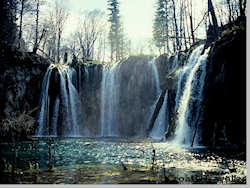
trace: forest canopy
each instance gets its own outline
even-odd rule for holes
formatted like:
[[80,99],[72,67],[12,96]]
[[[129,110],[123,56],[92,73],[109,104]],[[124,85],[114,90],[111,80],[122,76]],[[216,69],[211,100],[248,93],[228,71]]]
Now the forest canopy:
[[[178,51],[186,50],[196,42],[206,38],[209,32],[216,38],[219,34],[224,26],[233,22],[239,17],[245,16],[246,6],[246,0],[209,0],[201,2],[196,0],[157,0],[153,1],[154,16],[152,19],[152,37],[142,42],[132,41],[126,31],[126,26],[123,21],[125,16],[121,7],[126,2],[122,0],[104,0],[107,7],[102,10],[99,9],[87,10],[82,7],[82,11],[76,14],[72,9],[68,8],[64,0],[2,0],[0,8],[1,15],[0,20],[2,27],[0,33],[1,40],[14,45],[23,50],[37,53],[48,58],[52,61],[57,63],[65,61],[65,54],[69,54],[71,58],[75,57],[84,61],[89,60],[117,62],[131,55],[148,53],[152,54],[166,54],[171,55]],[[77,27],[69,33],[68,28],[72,27],[73,22]],[[138,6],[138,14],[140,14],[140,9]],[[200,7],[199,11],[196,7]]]

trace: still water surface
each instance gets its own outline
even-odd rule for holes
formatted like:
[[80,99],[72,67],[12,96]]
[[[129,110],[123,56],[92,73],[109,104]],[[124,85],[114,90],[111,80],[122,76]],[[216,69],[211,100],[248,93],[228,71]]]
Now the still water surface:
[[[4,175],[0,179],[0,183],[58,183],[91,184],[105,184],[110,183],[114,184],[121,183],[180,183],[184,184],[197,183],[218,183],[216,184],[246,183],[246,155],[245,151],[234,149],[211,149],[202,147],[196,148],[190,148],[169,143],[150,140],[134,139],[118,139],[110,138],[100,139],[72,138],[62,139],[54,138],[50,141],[44,138],[40,138],[32,141],[20,142],[16,144],[5,143],[1,143],[1,156],[5,165]],[[52,171],[48,171],[49,165],[49,145],[51,149],[51,158],[55,167]],[[11,170],[10,165],[16,164],[17,168],[15,175],[11,174]]]

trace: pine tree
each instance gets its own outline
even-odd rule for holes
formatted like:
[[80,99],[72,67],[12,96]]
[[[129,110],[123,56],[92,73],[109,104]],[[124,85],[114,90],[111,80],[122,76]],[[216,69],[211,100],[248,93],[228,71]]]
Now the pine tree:
[[118,0],[108,0],[108,10],[110,11],[108,20],[110,24],[109,39],[111,50],[111,62],[118,61],[122,59],[122,51],[123,41],[122,43],[123,36],[123,32],[122,25],[120,19],[120,15],[119,4]]
[[170,52],[169,41],[169,34],[170,29],[169,25],[170,19],[169,14],[170,16],[170,7],[169,0],[158,0],[157,5],[156,14],[154,19],[153,30],[153,38],[156,46],[159,50],[161,54],[162,48],[164,53],[168,53]]

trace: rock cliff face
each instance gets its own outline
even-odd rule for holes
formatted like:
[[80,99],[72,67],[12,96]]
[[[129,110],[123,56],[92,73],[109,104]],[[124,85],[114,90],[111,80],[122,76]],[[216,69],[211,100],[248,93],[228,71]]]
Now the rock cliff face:
[[[0,119],[7,119],[11,117],[17,117],[24,112],[30,111],[38,107],[41,86],[44,74],[47,70],[48,64],[45,59],[33,54],[25,53],[19,51],[14,48],[7,46],[0,46],[0,109]],[[36,115],[36,111],[32,115],[35,119]]]
[[218,146],[225,145],[240,145],[245,146],[246,140],[246,33],[245,20],[238,20],[238,22],[233,26],[222,33],[222,37],[214,44],[208,58],[207,75],[204,88],[204,97],[203,108],[205,116],[203,122],[203,138],[202,142],[206,145],[214,145]]
[[165,54],[164,54],[160,56],[156,59],[157,68],[159,73],[159,76],[160,86],[162,90],[161,94],[157,102],[153,113],[149,123],[149,127],[147,131],[148,135],[153,128],[156,120],[160,112],[161,108],[163,108],[164,102],[164,98],[167,92],[168,97],[167,98],[167,102],[165,103],[167,106],[167,117],[169,117],[167,136],[165,137],[169,138],[173,136],[174,136],[175,126],[175,119],[176,113],[174,107],[175,109],[175,102],[178,78],[177,79],[176,71],[178,71],[178,69],[182,68],[186,61],[187,57],[185,54],[179,53],[180,54],[176,54],[173,56],[169,57]]
[[22,52],[13,47],[0,45],[0,50],[0,133],[1,139],[8,139],[6,140],[15,139],[26,138],[27,134],[33,134],[35,130],[36,126],[35,120],[37,115],[37,110],[38,108],[42,82],[45,71],[46,72],[48,65],[47,61],[39,56],[32,54]]
[[[225,30],[217,41],[212,44],[207,60],[206,74],[203,94],[204,92],[203,100],[201,104],[201,110],[205,117],[199,117],[201,121],[198,132],[202,133],[198,140],[198,144],[209,146],[241,146],[245,147],[246,141],[246,34],[245,19],[240,19]],[[172,64],[174,57],[168,58],[164,56],[159,57],[158,68],[161,73],[161,86],[167,88],[172,94],[172,100],[168,101],[168,109],[171,109],[171,119],[169,123],[169,129],[166,135],[167,139],[173,138],[176,126],[175,123],[177,115],[173,108],[175,104],[176,88],[176,78],[173,73],[169,75],[169,63]],[[186,63],[187,58],[183,58],[184,62],[180,64]],[[170,83],[171,87],[168,86]]]

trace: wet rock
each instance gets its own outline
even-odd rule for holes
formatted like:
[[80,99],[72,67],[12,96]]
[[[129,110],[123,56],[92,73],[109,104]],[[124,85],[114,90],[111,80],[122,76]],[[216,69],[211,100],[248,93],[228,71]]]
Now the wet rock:
[[[48,66],[48,62],[40,56],[19,51],[15,48],[10,46],[2,46],[1,44],[0,48],[1,52],[0,57],[0,95],[0,120],[12,117],[17,117],[25,111],[30,111],[38,107],[41,85],[44,73],[46,72]],[[36,117],[35,111],[31,116]]]
[[[246,31],[244,27],[244,20],[239,23],[236,22],[234,27],[222,33],[224,33],[215,43],[211,49],[208,59],[207,68],[207,74],[204,89],[204,99],[203,103],[204,109],[203,130],[202,132],[203,136],[202,142],[206,145],[223,146],[231,146],[235,144],[244,148],[246,143],[246,75]],[[239,28],[234,30],[233,28]]]

